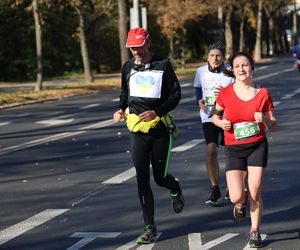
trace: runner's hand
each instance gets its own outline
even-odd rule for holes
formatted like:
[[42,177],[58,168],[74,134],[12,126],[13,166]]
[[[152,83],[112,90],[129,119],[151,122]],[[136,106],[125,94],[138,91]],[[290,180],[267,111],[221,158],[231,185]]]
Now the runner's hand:
[[265,122],[266,118],[264,114],[261,112],[255,112],[254,114],[254,118],[256,122],[260,123],[261,122]]
[[231,122],[228,120],[224,119],[220,122],[222,122],[222,129],[226,131],[230,130],[231,128]]
[[156,118],[157,116],[157,115],[154,110],[150,110],[146,111],[140,114],[139,117],[142,121],[148,122]]
[[203,99],[200,99],[198,102],[198,106],[199,106],[201,110],[202,108],[202,111],[206,113],[207,111],[207,109],[205,103]]
[[120,120],[124,119],[125,113],[122,109],[120,109],[113,114],[113,118],[116,123],[122,121]]

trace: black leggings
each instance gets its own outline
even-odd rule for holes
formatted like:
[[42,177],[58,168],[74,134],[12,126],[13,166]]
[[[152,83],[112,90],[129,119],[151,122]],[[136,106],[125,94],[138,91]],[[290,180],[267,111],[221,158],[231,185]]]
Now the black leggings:
[[172,175],[167,174],[164,178],[164,174],[167,156],[169,144],[169,134],[166,129],[161,127],[161,128],[152,129],[149,134],[137,133],[131,133],[131,151],[133,162],[135,166],[137,179],[139,197],[142,208],[144,221],[145,225],[154,225],[154,200],[152,191],[150,185],[150,161],[152,166],[154,179],[156,183],[160,186],[168,188],[171,192],[179,192],[180,190],[179,184]]

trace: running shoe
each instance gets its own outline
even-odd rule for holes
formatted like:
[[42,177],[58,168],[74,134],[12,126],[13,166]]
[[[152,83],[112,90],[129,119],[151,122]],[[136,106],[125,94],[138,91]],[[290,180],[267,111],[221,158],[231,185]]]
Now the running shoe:
[[244,203],[242,205],[238,205],[238,207],[236,203],[233,209],[233,213],[234,219],[238,222],[242,222],[246,216],[247,214],[247,204],[248,200],[247,189],[245,189],[245,199],[246,199]]
[[226,192],[224,198],[226,200],[230,201],[230,197],[228,188],[226,188]]
[[249,235],[249,247],[252,248],[259,248],[263,246],[263,245],[260,233],[256,231],[252,232],[250,232]]
[[179,213],[183,210],[185,201],[184,202],[184,198],[180,184],[178,179],[175,180],[177,181],[179,185],[179,189],[180,189],[179,191],[175,193],[171,191],[170,193],[172,200],[172,206],[175,213]]
[[238,222],[242,222],[246,216],[246,204],[245,204],[241,206],[239,206],[235,205],[233,209],[233,213],[234,219]]
[[217,186],[213,186],[211,187],[210,188],[210,195],[208,199],[206,200],[206,204],[213,206],[217,205],[218,204],[217,202],[220,197],[221,197],[221,193],[219,187]]
[[144,230],[142,234],[137,238],[136,243],[139,244],[149,244],[155,242],[156,240],[157,233],[156,228],[154,225],[146,225]]

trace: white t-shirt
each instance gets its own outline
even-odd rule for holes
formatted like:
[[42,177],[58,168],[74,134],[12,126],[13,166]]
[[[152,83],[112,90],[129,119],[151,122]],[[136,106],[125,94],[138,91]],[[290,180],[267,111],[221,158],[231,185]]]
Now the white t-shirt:
[[[215,101],[216,97],[214,92],[214,88],[218,85],[224,87],[225,87],[234,82],[234,78],[229,77],[223,74],[223,72],[218,73],[214,73],[210,71],[209,72],[208,65],[206,65],[198,68],[195,75],[194,82],[194,87],[203,89],[202,90],[202,99],[204,100],[207,107],[207,113],[203,112],[201,108],[200,111],[200,115],[202,122],[202,123],[207,122],[212,122],[212,119],[208,117],[208,116],[213,105]],[[230,65],[225,65],[226,69],[230,69]]]

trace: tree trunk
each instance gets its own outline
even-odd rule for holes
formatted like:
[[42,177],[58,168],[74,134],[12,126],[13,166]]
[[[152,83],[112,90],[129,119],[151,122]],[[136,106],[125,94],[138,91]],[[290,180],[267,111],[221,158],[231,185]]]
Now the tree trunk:
[[244,51],[244,45],[245,41],[244,32],[245,14],[246,10],[245,12],[245,6],[243,9],[242,15],[242,19],[240,25],[240,32],[239,47],[239,51]]
[[275,55],[273,54],[277,55],[278,54],[278,50],[277,50],[275,42],[275,38],[274,33],[275,35],[274,26],[274,17],[272,17],[274,16],[270,17],[269,22],[269,55]]
[[174,63],[174,43],[173,34],[171,34],[169,42],[170,49],[169,56],[171,62]]
[[223,22],[223,18],[224,12],[223,7],[221,3],[219,3],[218,8],[218,38],[223,44],[224,42],[224,35]]
[[184,68],[186,67],[186,36],[187,32],[186,28],[183,27],[182,30],[182,35],[183,33],[182,40],[181,55],[181,67]]
[[233,8],[233,5],[231,4],[226,14],[225,21],[225,37],[226,49],[226,53],[225,57],[227,61],[233,54],[233,41],[231,25],[231,20]]
[[86,83],[90,83],[93,82],[93,78],[90,65],[89,56],[87,46],[87,42],[85,30],[85,23],[83,14],[80,8],[81,7],[75,6],[74,7],[78,14],[79,18],[79,33],[80,39],[81,53],[83,62],[85,78]]
[[43,73],[42,46],[42,34],[41,21],[39,13],[37,0],[33,0],[32,3],[34,20],[35,22],[36,45],[37,61],[37,81],[35,87],[35,91],[39,91],[42,89]]
[[129,52],[127,48],[125,47],[127,35],[128,27],[128,4],[127,0],[118,0],[119,14],[119,41],[120,45],[121,63],[121,67],[129,58]]
[[256,36],[255,53],[255,60],[260,60],[262,58],[261,51],[261,40],[262,22],[262,10],[263,4],[262,6],[263,0],[258,0],[258,7],[257,24]]

